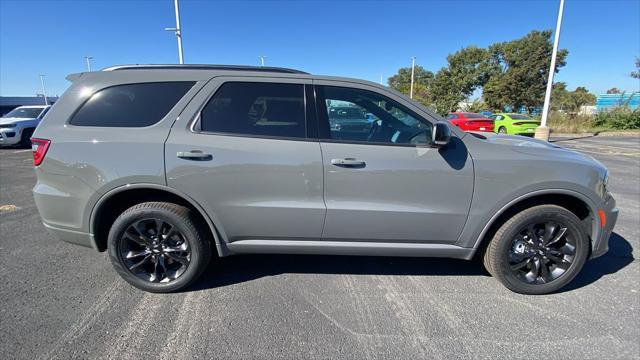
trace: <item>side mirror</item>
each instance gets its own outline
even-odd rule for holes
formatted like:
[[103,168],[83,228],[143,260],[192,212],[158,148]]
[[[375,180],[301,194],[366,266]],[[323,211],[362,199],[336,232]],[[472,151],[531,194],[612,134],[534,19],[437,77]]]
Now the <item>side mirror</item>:
[[443,146],[447,145],[450,141],[451,135],[451,130],[446,122],[439,121],[435,125],[432,134],[432,144],[436,146]]

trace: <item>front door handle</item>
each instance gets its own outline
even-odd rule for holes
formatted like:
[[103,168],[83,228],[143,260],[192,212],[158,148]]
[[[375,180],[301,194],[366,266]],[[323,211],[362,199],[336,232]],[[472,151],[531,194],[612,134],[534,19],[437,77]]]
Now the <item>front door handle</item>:
[[212,160],[213,156],[211,154],[203,153],[202,151],[198,150],[191,150],[193,151],[183,152],[177,152],[177,157],[182,159],[198,161],[205,161]]
[[366,166],[366,165],[365,161],[354,159],[356,158],[345,158],[341,159],[332,159],[330,164],[341,167],[356,168],[361,168]]

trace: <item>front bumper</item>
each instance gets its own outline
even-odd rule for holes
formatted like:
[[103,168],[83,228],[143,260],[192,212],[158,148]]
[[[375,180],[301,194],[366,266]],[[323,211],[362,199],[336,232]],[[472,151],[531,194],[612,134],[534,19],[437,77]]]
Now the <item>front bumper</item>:
[[616,206],[616,202],[613,197],[609,196],[609,200],[605,201],[601,209],[603,210],[605,217],[605,222],[604,226],[600,225],[601,222],[598,216],[598,224],[601,226],[598,238],[594,241],[591,258],[595,258],[606,254],[609,248],[609,239],[611,235],[618,218],[619,211]]
[[19,143],[21,139],[21,129],[16,127],[14,128],[0,128],[0,146],[8,146],[15,145]]

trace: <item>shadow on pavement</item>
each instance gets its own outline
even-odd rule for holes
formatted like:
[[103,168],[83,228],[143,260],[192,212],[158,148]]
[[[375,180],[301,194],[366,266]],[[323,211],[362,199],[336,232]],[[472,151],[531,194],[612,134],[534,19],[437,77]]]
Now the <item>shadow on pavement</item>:
[[[399,275],[424,276],[490,276],[479,261],[470,261],[441,258],[370,257],[362,256],[278,255],[264,254],[266,255],[244,255],[213,259],[211,264],[201,279],[185,291],[196,291],[242,283],[265,277],[289,273],[314,274]],[[615,273],[630,264],[633,260],[631,244],[617,233],[612,233],[609,244],[611,249],[604,256],[588,261],[575,280],[559,292],[564,292],[574,290],[595,282],[603,276]]]
[[453,259],[437,258],[376,257],[360,256],[282,255],[242,255],[213,259],[211,264],[201,279],[186,291],[194,291],[226,286],[253,280],[264,277],[288,273],[324,274],[394,275],[429,276],[490,276],[479,262]]
[[583,269],[571,283],[559,291],[561,292],[574,290],[590,284],[598,280],[605,275],[614,274],[628,265],[634,260],[632,252],[633,248],[627,240],[619,234],[614,232],[609,239],[609,251],[604,255],[598,258],[587,261]]

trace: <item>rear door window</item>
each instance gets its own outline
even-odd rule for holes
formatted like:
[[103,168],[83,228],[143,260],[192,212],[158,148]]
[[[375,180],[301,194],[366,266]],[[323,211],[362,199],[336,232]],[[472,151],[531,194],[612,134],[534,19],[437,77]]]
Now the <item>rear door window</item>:
[[201,113],[199,130],[206,132],[237,135],[268,137],[297,138],[306,138],[304,90],[304,84],[295,84],[251,82],[227,82],[222,85],[208,102]]
[[121,127],[143,127],[152,125],[160,121],[175,105],[196,82],[163,82],[143,83],[119,85],[106,88],[94,93],[73,116],[69,123],[78,126]]

